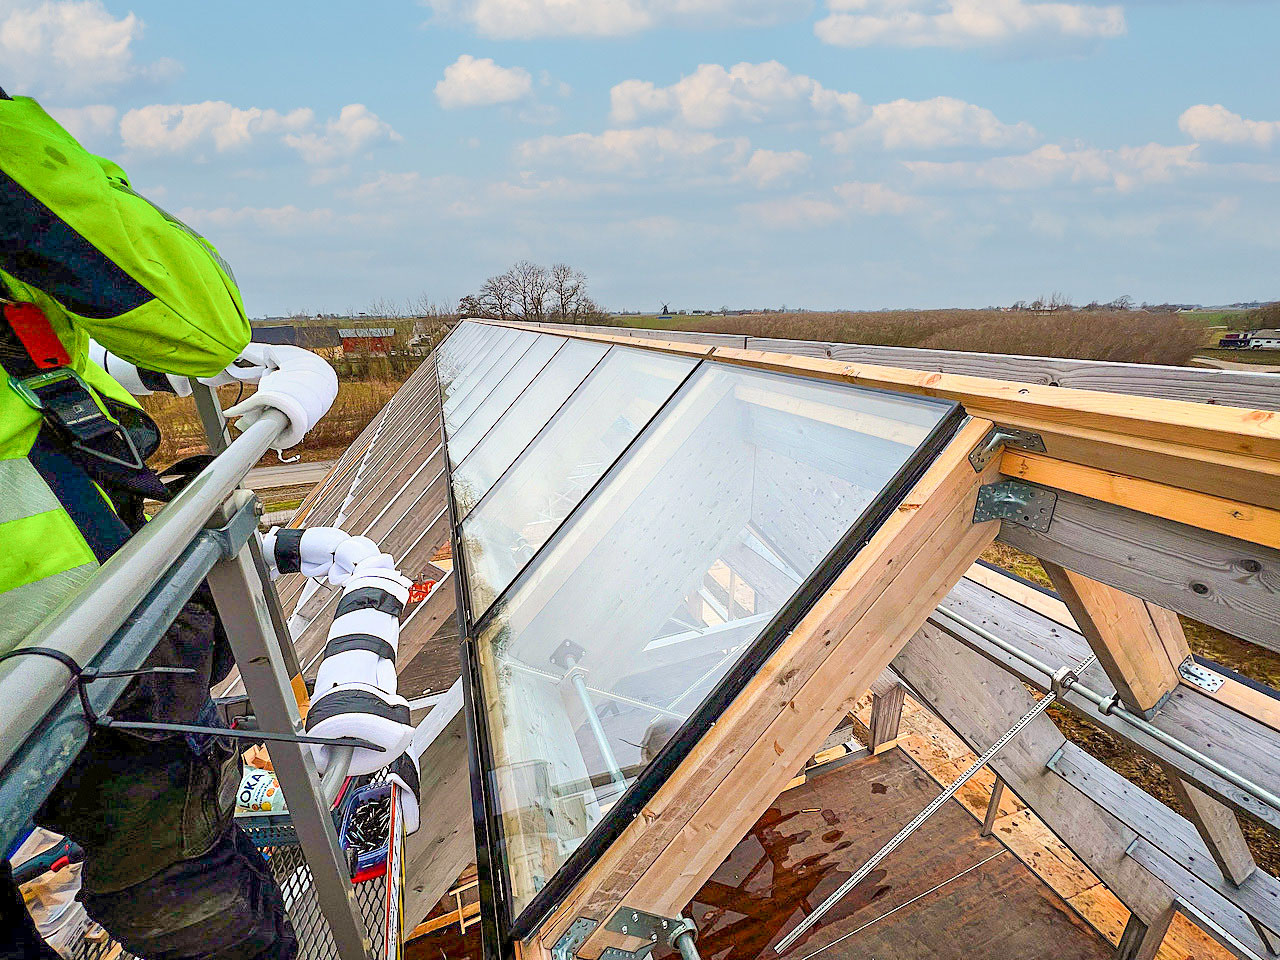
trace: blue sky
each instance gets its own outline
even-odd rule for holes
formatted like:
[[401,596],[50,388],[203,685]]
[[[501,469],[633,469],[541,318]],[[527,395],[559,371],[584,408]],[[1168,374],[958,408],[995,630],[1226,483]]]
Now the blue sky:
[[954,0],[393,0],[370,4],[245,0],[196,5],[150,0],[0,0],[0,87],[37,97],[88,146],[123,163],[136,187],[210,237],[236,269],[250,314],[363,308],[376,298],[454,301],[518,258],[569,262],[589,275],[593,296],[610,309],[781,305],[835,308],[980,306],[1062,292],[1079,302],[1117,297],[1214,303],[1279,297],[1280,223],[1280,4],[1269,2]]

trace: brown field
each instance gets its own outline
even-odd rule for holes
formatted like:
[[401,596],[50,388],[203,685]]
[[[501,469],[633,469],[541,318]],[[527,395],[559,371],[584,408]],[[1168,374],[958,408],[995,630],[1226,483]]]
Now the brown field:
[[1045,315],[983,310],[911,311],[753,314],[737,316],[677,316],[665,321],[650,317],[611,317],[605,322],[637,327],[646,326],[776,338],[821,340],[879,345],[1174,365],[1184,365],[1206,343],[1203,327],[1173,313],[1151,313],[1132,311],[1067,311]]

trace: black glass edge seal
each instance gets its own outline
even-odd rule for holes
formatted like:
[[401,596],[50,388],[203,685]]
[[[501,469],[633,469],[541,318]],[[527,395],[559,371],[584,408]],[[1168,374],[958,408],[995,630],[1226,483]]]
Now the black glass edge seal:
[[507,942],[527,938],[562,901],[658,791],[720,715],[818,600],[830,589],[841,572],[896,509],[968,418],[960,404],[950,401],[950,409],[889,482],[774,617],[753,644],[717,684],[619,800],[598,823],[511,924],[507,932]]
[[[492,769],[488,732],[482,708],[483,696],[475,648],[470,635],[465,566],[460,559],[459,529],[449,460],[446,453],[444,460],[447,508],[449,514],[451,550],[453,555],[455,614],[459,628],[463,702],[468,745],[468,771],[476,852],[478,890],[481,908],[480,916],[484,960],[512,960],[514,955],[507,932],[510,928],[509,908],[502,892],[499,856],[500,826],[490,815],[497,806],[491,802],[485,771]],[[441,444],[447,449],[447,425],[441,415]]]

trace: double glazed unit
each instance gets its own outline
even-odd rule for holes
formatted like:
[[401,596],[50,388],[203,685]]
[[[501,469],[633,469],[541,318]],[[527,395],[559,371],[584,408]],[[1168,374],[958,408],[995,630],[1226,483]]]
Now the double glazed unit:
[[717,361],[469,321],[460,324],[436,353],[449,467],[461,617],[467,648],[464,665],[485,934],[491,952],[529,934],[608,847],[899,502],[965,418],[956,403],[753,369]]

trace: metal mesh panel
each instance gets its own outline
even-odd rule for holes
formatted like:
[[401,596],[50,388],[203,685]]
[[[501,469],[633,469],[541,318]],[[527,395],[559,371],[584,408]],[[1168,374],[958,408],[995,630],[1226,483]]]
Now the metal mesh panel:
[[[259,847],[270,866],[279,886],[299,944],[299,960],[340,960],[327,921],[320,910],[310,872],[291,825],[284,823],[249,827],[246,832]],[[371,940],[370,955],[375,958],[396,958],[399,954],[398,938],[388,945],[385,937],[388,897],[392,898],[393,916],[398,918],[402,881],[399,845],[394,845],[385,875],[354,885],[357,902]],[[82,943],[77,952],[77,960],[107,960],[116,945],[109,941],[105,943]],[[123,951],[111,960],[136,960],[129,953]],[[385,772],[373,776],[373,782],[386,782]],[[398,933],[398,921],[391,925],[393,936]]]

